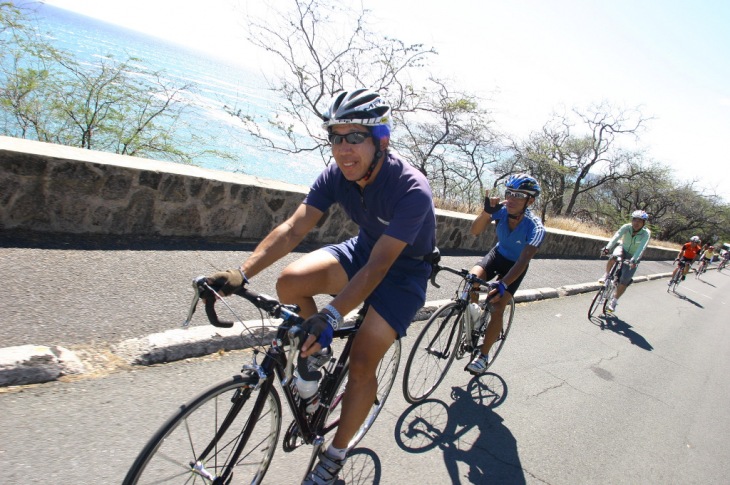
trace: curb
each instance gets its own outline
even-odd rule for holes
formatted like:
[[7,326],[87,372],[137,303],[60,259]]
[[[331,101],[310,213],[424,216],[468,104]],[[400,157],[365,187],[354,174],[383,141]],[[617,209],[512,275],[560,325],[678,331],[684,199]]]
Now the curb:
[[[112,352],[131,365],[151,365],[213,354],[217,352],[244,349],[270,341],[275,334],[277,322],[272,320],[267,326],[257,319],[245,322],[236,322],[232,328],[225,329],[208,326],[197,326],[186,329],[177,328],[139,338],[125,340],[112,347]],[[64,376],[82,374],[87,371],[83,363],[72,351],[59,346],[51,347],[31,345],[0,348],[0,387],[36,384],[52,381]],[[558,288],[543,288],[518,290],[515,296],[515,303],[531,302],[570,296],[597,290],[601,286],[596,282],[563,286]],[[437,308],[451,300],[436,300],[427,302],[415,316],[414,321],[426,320]],[[641,282],[670,277],[672,273],[662,273],[652,275],[636,277],[633,282]],[[345,318],[353,318],[354,311]],[[245,328],[254,330],[244,333]]]

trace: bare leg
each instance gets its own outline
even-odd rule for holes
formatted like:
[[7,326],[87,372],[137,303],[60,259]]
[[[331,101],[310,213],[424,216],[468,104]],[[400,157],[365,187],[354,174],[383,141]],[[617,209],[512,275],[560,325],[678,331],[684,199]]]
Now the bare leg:
[[285,268],[277,280],[276,288],[278,297],[283,303],[296,304],[301,308],[300,316],[307,318],[318,311],[313,297],[320,294],[338,294],[348,281],[347,274],[337,260],[328,252],[321,250],[317,250],[305,255]]
[[350,356],[350,363],[349,378],[343,399],[339,425],[333,440],[333,446],[337,448],[346,448],[349,442],[356,433],[366,418],[374,402],[377,390],[376,370],[380,361],[393,343],[397,335],[394,329],[371,307],[368,312],[355,338]]
[[494,311],[491,316],[489,324],[485,334],[485,339],[480,349],[482,354],[487,355],[492,346],[498,339],[503,327],[503,319],[506,306],[511,300],[512,296],[509,292],[505,292],[498,302],[494,306]]

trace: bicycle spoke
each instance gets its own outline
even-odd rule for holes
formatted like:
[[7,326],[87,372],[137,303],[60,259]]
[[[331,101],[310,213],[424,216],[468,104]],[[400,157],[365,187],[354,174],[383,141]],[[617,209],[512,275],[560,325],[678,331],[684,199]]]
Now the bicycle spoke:
[[[212,478],[233,472],[238,480],[243,479],[248,483],[260,483],[269,465],[278,439],[281,422],[281,405],[276,391],[268,385],[261,396],[261,390],[242,396],[240,390],[251,378],[237,376],[208,390],[183,407],[160,429],[143,450],[125,479],[124,484],[179,483],[181,478],[188,477],[186,483],[209,483]],[[253,420],[254,405],[261,399],[264,407],[257,418]],[[206,448],[199,456],[195,450]]]

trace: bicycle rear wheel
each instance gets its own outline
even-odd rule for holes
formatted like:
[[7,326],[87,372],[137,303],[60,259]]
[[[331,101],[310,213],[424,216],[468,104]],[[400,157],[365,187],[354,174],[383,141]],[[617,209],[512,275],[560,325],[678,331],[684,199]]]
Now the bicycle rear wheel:
[[[224,473],[233,472],[238,483],[258,484],[262,482],[270,464],[278,440],[281,424],[281,403],[276,391],[271,385],[256,389],[257,378],[249,376],[236,376],[215,385],[181,407],[151,438],[135,461],[122,484],[210,483]],[[236,457],[232,456],[241,443],[243,447],[241,454]]]
[[[510,330],[515,311],[515,307],[514,298],[511,298],[509,303],[506,306],[504,310],[504,317],[501,331],[497,341],[493,344],[488,353],[488,361],[487,370],[491,367],[497,357],[500,353],[503,347]],[[484,328],[487,328],[491,320],[491,313],[485,311],[487,314],[483,317],[487,319]]]
[[410,403],[415,404],[427,398],[443,380],[456,355],[456,347],[462,339],[463,329],[461,321],[464,314],[464,308],[455,300],[440,307],[429,319],[415,341],[408,358],[404,372],[403,385],[404,398]]
[[[376,376],[378,384],[376,395],[368,415],[355,435],[348,444],[348,449],[354,448],[370,429],[384,406],[396,377],[401,355],[401,342],[398,338],[391,346],[381,360],[376,371]],[[335,394],[330,405],[322,435],[325,436],[337,427],[339,423],[342,401],[348,381],[349,373],[349,361],[340,375]]]

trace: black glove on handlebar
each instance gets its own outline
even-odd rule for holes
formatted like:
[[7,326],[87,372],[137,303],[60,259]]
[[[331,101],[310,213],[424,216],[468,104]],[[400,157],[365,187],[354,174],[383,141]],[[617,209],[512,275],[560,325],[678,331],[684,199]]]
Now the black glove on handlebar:
[[500,210],[503,206],[503,204],[498,202],[496,206],[491,206],[491,197],[487,196],[484,201],[484,211],[490,215],[495,213]]
[[320,312],[308,318],[302,323],[301,328],[309,334],[314,335],[323,348],[329,346],[332,341],[334,328],[332,323],[330,323],[331,317],[323,312]]
[[243,273],[240,269],[233,269],[216,273],[211,276],[206,278],[206,281],[212,288],[226,296],[230,295],[244,287],[247,282]]

